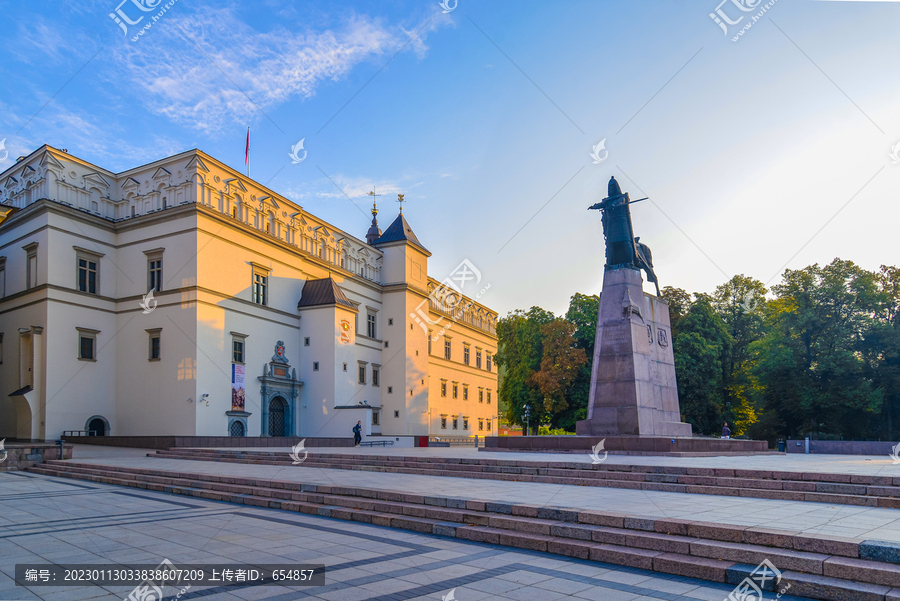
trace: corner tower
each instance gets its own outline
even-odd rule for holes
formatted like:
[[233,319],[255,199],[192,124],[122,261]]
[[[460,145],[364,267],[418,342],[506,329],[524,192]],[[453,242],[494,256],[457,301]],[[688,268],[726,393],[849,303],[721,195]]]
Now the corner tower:
[[428,310],[427,259],[432,255],[419,241],[400,210],[400,214],[373,244],[383,252],[383,308],[385,315],[383,323],[383,375],[387,393],[382,395],[382,434],[387,435],[428,435],[428,354],[427,331],[416,325],[411,317],[424,308],[426,315]]

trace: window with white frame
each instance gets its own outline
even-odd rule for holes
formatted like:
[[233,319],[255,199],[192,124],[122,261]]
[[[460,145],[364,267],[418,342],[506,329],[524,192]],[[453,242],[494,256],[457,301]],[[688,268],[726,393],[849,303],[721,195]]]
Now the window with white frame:
[[100,294],[99,279],[99,272],[100,260],[103,254],[79,247],[74,247],[76,254],[76,265],[77,279],[76,286],[79,291],[91,294]]
[[376,317],[374,313],[369,312],[367,315],[367,336],[371,338],[376,338]]
[[252,301],[256,304],[265,306],[268,305],[268,281],[269,271],[262,267],[254,265],[252,275]]
[[26,252],[26,290],[37,286],[37,253],[38,243],[34,242],[22,247]]
[[358,362],[358,384],[366,384],[366,375],[367,369],[366,367],[367,363],[365,362]]
[[241,364],[245,363],[246,343],[247,335],[235,332],[231,332],[232,338],[232,362]]
[[162,290],[162,261],[163,249],[158,249],[148,250],[143,252],[147,256],[148,274],[147,281],[148,291],[156,291],[158,292]]
[[159,361],[161,357],[160,344],[161,332],[161,328],[146,329],[149,336],[149,353],[148,360],[153,361]]
[[97,337],[99,330],[76,327],[78,334],[78,359],[85,361],[96,361],[97,357]]

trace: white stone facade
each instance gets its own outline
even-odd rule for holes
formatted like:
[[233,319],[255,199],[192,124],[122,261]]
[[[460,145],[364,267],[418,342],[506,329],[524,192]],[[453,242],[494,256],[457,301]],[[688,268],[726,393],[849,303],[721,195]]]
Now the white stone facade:
[[[116,174],[44,145],[0,174],[0,439],[55,439],[65,431],[105,430],[106,435],[229,435],[235,421],[244,435],[351,436],[350,428],[360,419],[366,435],[489,435],[497,433],[497,367],[487,368],[487,356],[496,352],[496,312],[465,296],[450,315],[428,293],[441,283],[427,276],[428,251],[414,238],[368,243],[305,212],[303,208],[196,149]],[[307,282],[330,279],[348,302],[297,307]],[[232,407],[232,372],[235,365],[245,368],[244,412]],[[457,399],[441,395],[441,380],[460,383]],[[272,359],[281,340],[287,362]],[[492,402],[478,400],[478,390],[491,390]],[[450,360],[444,358],[445,337],[451,340]],[[475,367],[475,348],[482,352],[481,367]],[[464,346],[471,347],[469,365],[463,359]],[[462,400],[461,383],[467,386],[470,398]],[[285,420],[271,422],[270,409]]]

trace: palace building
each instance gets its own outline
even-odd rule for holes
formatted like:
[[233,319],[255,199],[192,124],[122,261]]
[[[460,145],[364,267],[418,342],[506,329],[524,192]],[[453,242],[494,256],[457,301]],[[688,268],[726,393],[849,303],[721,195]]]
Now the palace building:
[[496,313],[476,300],[489,286],[468,260],[441,279],[428,277],[428,252],[401,212],[382,233],[374,204],[371,228],[362,239],[306,212],[302,207],[200,151],[191,150],[116,174],[46,144],[0,173],[0,439],[55,439],[68,430],[120,436],[154,435],[348,437],[359,420],[366,436],[485,436],[497,433]]

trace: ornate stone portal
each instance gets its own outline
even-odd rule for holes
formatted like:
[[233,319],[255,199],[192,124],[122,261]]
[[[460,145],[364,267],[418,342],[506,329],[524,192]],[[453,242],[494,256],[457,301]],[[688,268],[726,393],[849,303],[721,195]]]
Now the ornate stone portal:
[[303,382],[297,379],[296,369],[290,367],[289,362],[285,354],[285,346],[283,341],[278,341],[275,346],[275,353],[270,362],[264,365],[263,375],[258,378],[261,383],[260,395],[262,408],[261,431],[261,436],[284,436],[288,437],[296,435],[296,426],[297,404]]
[[601,209],[606,247],[606,262],[599,308],[587,419],[577,422],[576,429],[578,435],[691,436],[691,425],[681,422],[670,327],[668,305],[657,296],[644,293],[641,269],[647,272],[649,280],[657,284],[649,248],[634,238],[629,205],[629,195],[622,193],[616,180],[611,178],[608,197],[589,208]]

